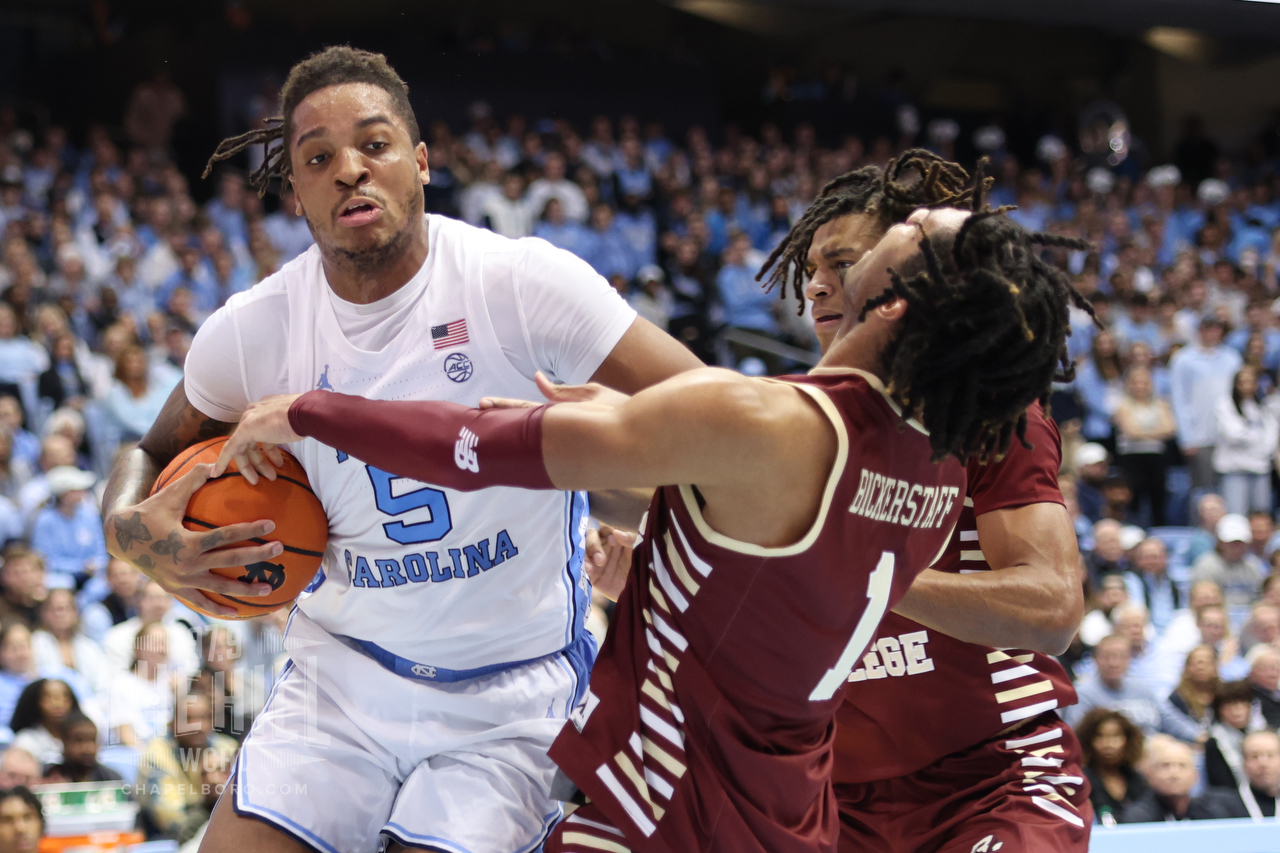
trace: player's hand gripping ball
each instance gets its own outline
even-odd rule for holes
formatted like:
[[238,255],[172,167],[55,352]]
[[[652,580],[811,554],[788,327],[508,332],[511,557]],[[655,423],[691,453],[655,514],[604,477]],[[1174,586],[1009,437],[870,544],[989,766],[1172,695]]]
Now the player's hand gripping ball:
[[[237,523],[268,519],[275,521],[275,529],[268,539],[254,539],[257,543],[280,540],[285,550],[272,560],[241,567],[212,569],[218,574],[249,583],[268,583],[273,591],[267,596],[236,597],[205,591],[212,601],[235,609],[241,619],[253,618],[289,605],[313,581],[328,542],[328,519],[320,502],[311,489],[305,471],[296,458],[281,448],[285,463],[274,482],[261,477],[256,485],[248,484],[233,462],[224,474],[200,487],[188,502],[183,525],[192,531],[209,530]],[[195,444],[178,455],[161,473],[152,490],[152,494],[201,463],[215,463],[227,438],[221,437]],[[206,615],[217,616],[187,603]]]

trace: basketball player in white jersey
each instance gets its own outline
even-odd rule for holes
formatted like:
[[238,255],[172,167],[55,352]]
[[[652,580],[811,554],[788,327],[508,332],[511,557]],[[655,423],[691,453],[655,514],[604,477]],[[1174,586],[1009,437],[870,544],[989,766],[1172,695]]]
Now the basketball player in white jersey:
[[[330,540],[321,568],[291,617],[285,640],[292,659],[237,758],[232,787],[216,809],[201,851],[363,851],[413,849],[467,853],[525,853],[537,849],[562,811],[550,790],[555,770],[545,753],[584,689],[595,646],[583,624],[591,590],[581,570],[586,495],[501,488],[466,494],[405,480],[310,441],[295,449],[330,520]],[[422,211],[428,159],[402,82],[381,56],[343,47],[328,49],[294,66],[283,88],[281,126],[227,141],[214,159],[280,136],[284,143],[253,177],[260,187],[275,173],[290,181],[317,245],[246,293],[236,295],[201,328],[186,361],[186,377],[145,439],[114,470],[104,502],[109,549],[185,599],[213,612],[227,613],[203,594],[207,589],[250,601],[268,587],[214,576],[209,569],[269,560],[281,551],[277,542],[213,552],[212,548],[269,534],[270,523],[247,523],[209,532],[187,532],[180,523],[188,498],[209,476],[206,465],[147,499],[158,472],[178,451],[202,439],[228,432],[249,404],[268,394],[330,389],[382,400],[445,400],[474,406],[484,396],[539,398],[533,377],[540,370],[571,384],[593,379],[628,393],[700,364],[680,345],[638,317],[586,263],[537,239],[512,240]]]

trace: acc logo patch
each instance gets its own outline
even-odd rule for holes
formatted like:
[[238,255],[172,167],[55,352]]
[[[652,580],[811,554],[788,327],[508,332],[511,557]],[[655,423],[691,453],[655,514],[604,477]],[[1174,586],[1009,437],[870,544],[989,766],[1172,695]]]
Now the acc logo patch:
[[459,383],[464,382],[472,377],[474,370],[473,364],[464,353],[452,353],[445,359],[444,368],[446,375],[451,381]]

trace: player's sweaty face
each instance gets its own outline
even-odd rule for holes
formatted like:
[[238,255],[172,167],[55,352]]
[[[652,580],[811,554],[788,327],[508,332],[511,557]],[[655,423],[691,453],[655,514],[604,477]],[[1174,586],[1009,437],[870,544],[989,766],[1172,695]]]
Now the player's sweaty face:
[[806,260],[805,270],[807,281],[803,293],[810,302],[815,331],[823,352],[827,351],[835,338],[844,316],[843,275],[871,250],[884,234],[876,217],[865,214],[849,214],[826,222],[815,231]]
[[309,94],[294,110],[290,153],[293,184],[313,235],[325,252],[354,258],[392,245],[405,229],[410,217],[422,217],[422,185],[429,181],[425,144],[414,144],[388,93],[371,83],[333,85]]

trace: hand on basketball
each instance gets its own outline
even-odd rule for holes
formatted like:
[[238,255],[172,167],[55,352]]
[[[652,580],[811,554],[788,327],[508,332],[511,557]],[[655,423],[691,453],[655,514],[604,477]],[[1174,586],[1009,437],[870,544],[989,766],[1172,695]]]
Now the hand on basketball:
[[247,482],[257,485],[260,476],[272,481],[276,480],[276,469],[284,464],[284,458],[278,449],[279,445],[301,440],[289,424],[288,413],[290,406],[300,395],[269,395],[247,408],[235,430],[227,440],[213,468],[213,477],[222,476],[233,460]]
[[[271,594],[273,588],[267,583],[248,584],[216,574],[211,569],[248,565],[277,557],[283,550],[281,543],[247,544],[274,531],[275,523],[268,520],[236,524],[210,530],[192,531],[184,528],[183,519],[192,495],[210,479],[212,466],[202,463],[140,503],[108,516],[105,527],[114,546],[110,552],[135,566],[171,594],[216,615],[233,617],[239,614],[234,609],[215,603],[203,593],[207,591],[238,597],[253,597]],[[244,542],[246,546],[229,548],[223,547]]]
[[[581,385],[556,385],[541,372],[537,372],[535,379],[539,389],[550,403],[590,402],[613,407],[621,406],[629,397],[597,383],[589,383]],[[480,401],[479,408],[532,408],[541,404],[526,400],[507,398],[486,397]]]
[[633,551],[637,536],[634,532],[617,529],[602,523],[598,530],[588,529],[586,539],[586,562],[588,576],[595,589],[611,601],[617,600],[625,586],[631,565]]

